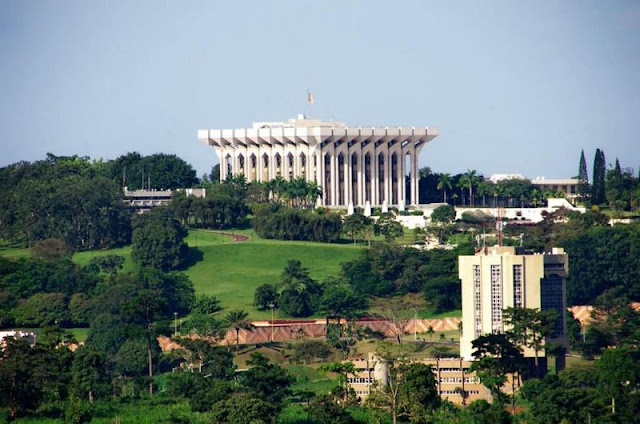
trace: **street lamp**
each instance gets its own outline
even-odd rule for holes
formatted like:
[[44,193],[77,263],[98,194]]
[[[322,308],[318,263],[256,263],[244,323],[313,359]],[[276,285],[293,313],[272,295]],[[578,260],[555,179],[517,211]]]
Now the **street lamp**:
[[272,302],[269,306],[270,306],[272,314],[271,315],[271,338],[271,343],[275,342],[274,341],[274,310],[275,306]]
[[414,341],[417,341],[417,312],[416,308],[413,308],[414,314]]
[[174,337],[177,336],[177,317],[178,313],[176,312],[174,312]]

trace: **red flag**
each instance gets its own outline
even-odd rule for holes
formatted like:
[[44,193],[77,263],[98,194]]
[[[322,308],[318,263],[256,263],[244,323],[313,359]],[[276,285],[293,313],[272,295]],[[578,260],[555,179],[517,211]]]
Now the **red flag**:
[[309,104],[313,104],[314,102],[313,95],[311,91],[309,89],[308,91],[308,102]]

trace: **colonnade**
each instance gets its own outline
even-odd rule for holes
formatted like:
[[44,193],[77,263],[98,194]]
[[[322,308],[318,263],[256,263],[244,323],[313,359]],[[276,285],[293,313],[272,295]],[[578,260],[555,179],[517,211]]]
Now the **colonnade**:
[[198,138],[214,148],[220,160],[220,177],[223,181],[229,174],[244,175],[247,181],[268,181],[278,177],[288,180],[300,177],[318,184],[324,192],[318,203],[327,206],[364,206],[367,202],[373,206],[418,204],[418,157],[424,144],[439,135],[436,128],[347,128],[343,123],[325,122],[300,117],[287,123],[255,123],[251,129],[224,130],[199,130]]

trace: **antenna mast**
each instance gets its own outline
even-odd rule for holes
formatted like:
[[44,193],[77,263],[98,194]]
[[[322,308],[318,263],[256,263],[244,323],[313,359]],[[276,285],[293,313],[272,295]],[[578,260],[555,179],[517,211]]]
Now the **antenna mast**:
[[497,218],[496,225],[498,242],[498,246],[502,246],[503,240],[503,209],[504,208],[500,207],[497,210]]

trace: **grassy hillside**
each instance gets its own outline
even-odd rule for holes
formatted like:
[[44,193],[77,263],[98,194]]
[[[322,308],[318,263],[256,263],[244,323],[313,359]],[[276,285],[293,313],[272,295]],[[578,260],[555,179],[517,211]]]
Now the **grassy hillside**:
[[251,231],[247,230],[237,232],[251,237],[248,241],[239,243],[211,243],[206,245],[201,242],[195,248],[195,235],[202,237],[202,231],[193,231],[188,240],[190,246],[197,250],[192,252],[192,256],[200,256],[191,259],[196,262],[183,271],[192,279],[197,293],[215,295],[220,299],[223,306],[230,309],[239,308],[247,310],[253,319],[270,319],[271,311],[259,311],[252,305],[255,288],[266,283],[277,283],[288,259],[299,259],[304,266],[310,269],[312,277],[321,281],[326,277],[337,273],[342,262],[353,259],[358,256],[361,248],[350,245],[341,245],[305,242],[288,242],[260,239]]
[[[198,294],[202,293],[217,296],[226,310],[240,308],[248,311],[252,319],[270,319],[271,311],[259,311],[252,306],[254,289],[265,283],[278,283],[287,260],[296,259],[300,260],[304,266],[310,269],[312,277],[321,281],[328,276],[336,274],[339,270],[342,262],[356,258],[363,247],[350,244],[330,244],[306,242],[270,240],[262,239],[251,230],[241,230],[232,232],[249,236],[249,241],[236,243],[232,237],[215,232],[200,230],[191,230],[186,240],[190,248],[187,262],[182,270],[190,277]],[[131,258],[131,246],[101,251],[76,252],[73,259],[78,264],[87,265],[93,257],[114,254],[126,257],[123,271],[135,271],[138,267]],[[29,250],[6,246],[0,246],[0,255],[15,257],[29,255]]]

